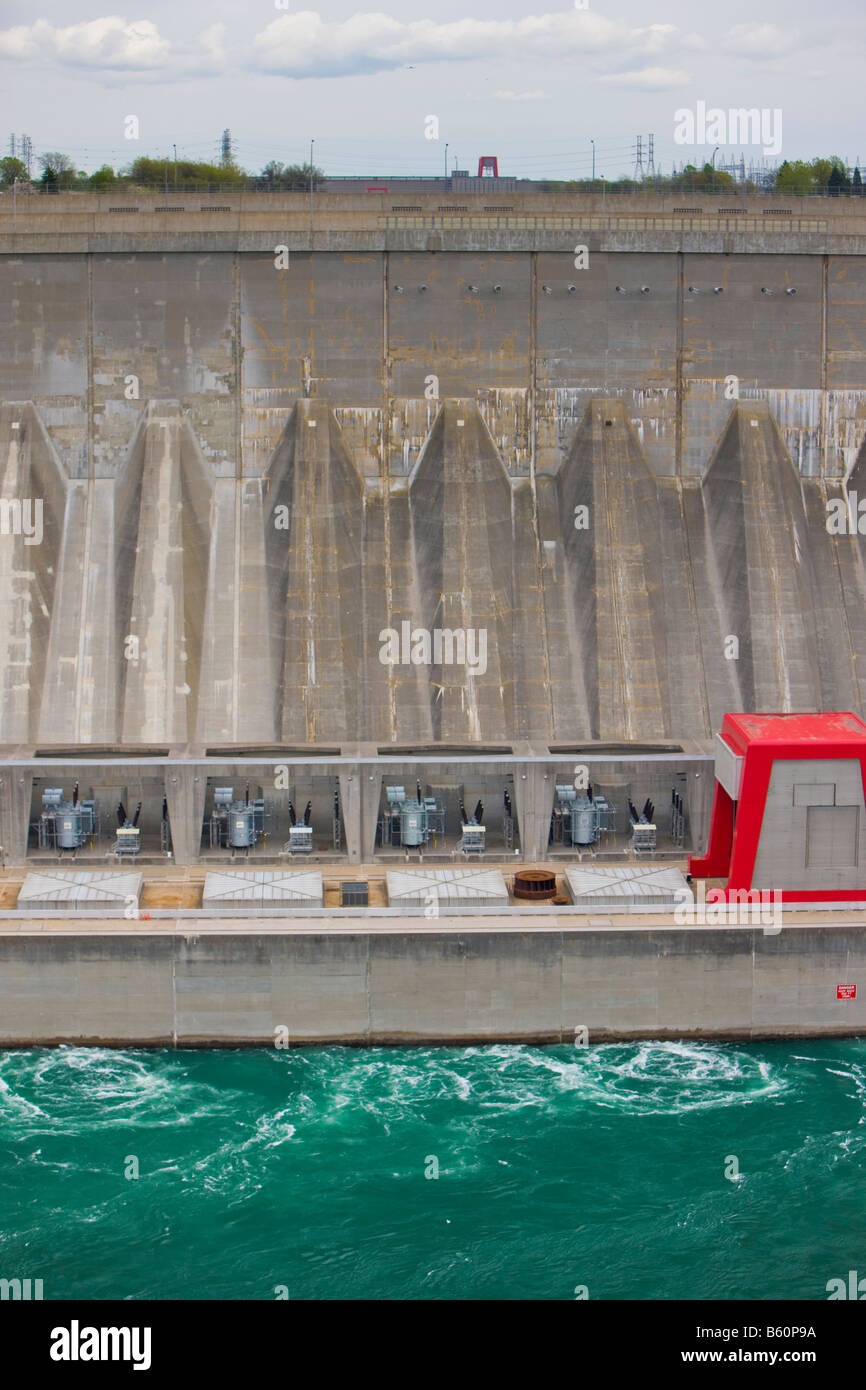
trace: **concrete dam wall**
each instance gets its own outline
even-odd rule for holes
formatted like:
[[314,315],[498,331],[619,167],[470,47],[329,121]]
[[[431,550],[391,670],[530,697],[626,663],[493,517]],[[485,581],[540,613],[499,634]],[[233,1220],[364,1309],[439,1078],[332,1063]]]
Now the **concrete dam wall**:
[[[857,200],[662,196],[430,194],[427,193],[0,197],[0,854],[5,864],[100,866],[113,852],[115,805],[143,804],[141,861],[157,902],[162,866],[230,865],[236,852],[213,837],[216,787],[270,804],[269,831],[238,862],[285,866],[294,807],[311,806],[317,854],[336,878],[349,866],[456,860],[464,803],[487,805],[486,863],[560,865],[596,852],[555,837],[555,796],[580,759],[622,821],[598,851],[601,865],[629,857],[628,801],[659,805],[659,858],[704,848],[713,791],[711,738],[727,710],[864,710],[866,583],[857,494],[866,498],[866,214]],[[12,906],[19,885],[0,871],[0,1044],[269,1045],[280,1028],[292,1043],[535,1041],[681,1036],[741,1038],[864,1032],[863,933],[842,914],[791,916],[779,934],[650,920],[476,914],[425,922],[373,905],[369,918],[233,919],[89,920],[83,908],[37,918]],[[385,835],[387,786],[417,782],[443,814],[441,839],[414,852]],[[104,821],[69,857],[43,834],[44,795],[78,792]],[[672,796],[688,809],[676,832]]]
[[[866,219],[853,200],[793,200],[785,209],[753,198],[727,210],[710,198],[633,200],[502,197],[491,207],[413,196],[411,207],[387,196],[175,195],[114,206],[109,198],[4,198],[0,221],[0,496],[3,500],[0,747],[162,746],[178,754],[243,743],[356,745],[680,739],[708,739],[727,709],[864,710],[866,585],[861,536],[827,532],[827,503],[866,489]],[[448,645],[411,656],[414,634],[441,631],[466,639],[475,660],[448,660]],[[26,534],[27,503],[41,502],[41,534]],[[401,634],[397,660],[383,660],[383,633]]]
[[751,928],[610,927],[499,929],[444,919],[438,924],[377,926],[360,931],[335,926],[293,930],[170,928],[161,935],[89,925],[86,931],[0,933],[0,1046],[64,1044],[183,1046],[273,1045],[279,1028],[289,1045],[323,1042],[362,1044],[510,1042],[576,1042],[578,1029],[587,1029],[589,1043],[620,1039],[679,1037],[745,1039],[866,1033],[864,998],[837,1000],[836,984],[860,977],[866,964],[866,942],[861,928],[849,926],[792,926],[773,936]]

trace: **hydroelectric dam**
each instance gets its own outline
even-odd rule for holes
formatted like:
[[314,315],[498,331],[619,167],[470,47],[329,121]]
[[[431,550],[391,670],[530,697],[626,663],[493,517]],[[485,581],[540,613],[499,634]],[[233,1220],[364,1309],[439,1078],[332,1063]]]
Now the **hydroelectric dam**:
[[[858,497],[866,498],[866,205],[856,198],[789,198],[757,193],[623,195],[488,190],[335,192],[4,195],[0,200],[0,657],[4,681],[0,706],[0,1042],[264,1042],[284,1023],[293,1040],[395,1041],[592,1036],[777,1036],[800,1032],[866,1032],[864,993],[835,997],[863,969],[863,932],[850,912],[815,914],[776,935],[745,925],[723,930],[601,909],[581,918],[562,873],[576,865],[680,869],[708,845],[716,735],[729,711],[865,713],[866,576]],[[506,891],[468,881],[447,909],[397,894],[388,873],[452,870],[507,872]],[[522,866],[554,878],[547,906],[520,906]],[[277,881],[288,866],[325,877],[309,898]],[[573,784],[595,818],[584,834],[567,799]],[[239,872],[268,892],[222,886]]]

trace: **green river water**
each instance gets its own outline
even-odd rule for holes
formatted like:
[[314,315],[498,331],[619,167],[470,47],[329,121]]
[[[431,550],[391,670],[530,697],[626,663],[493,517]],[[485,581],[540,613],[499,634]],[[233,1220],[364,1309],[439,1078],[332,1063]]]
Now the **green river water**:
[[0,1052],[0,1278],[42,1278],[45,1299],[574,1299],[584,1288],[590,1299],[827,1299],[827,1281],[866,1269],[866,1111],[866,1040],[750,1045],[655,1043],[597,1046],[123,1052],[75,1048]]

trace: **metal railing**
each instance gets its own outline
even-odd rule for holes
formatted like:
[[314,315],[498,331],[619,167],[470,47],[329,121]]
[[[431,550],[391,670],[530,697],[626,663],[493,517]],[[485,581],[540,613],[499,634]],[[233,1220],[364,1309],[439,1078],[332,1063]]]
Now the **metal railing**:
[[[696,184],[692,182],[652,182],[585,180],[517,180],[516,188],[504,196],[525,195],[540,196],[603,195],[607,198],[639,198],[656,199],[661,196],[723,197],[739,201],[746,199],[790,199],[795,198],[855,200],[863,197],[866,189],[776,189],[771,186],[751,185]],[[252,177],[244,181],[179,183],[141,185],[121,180],[106,186],[43,187],[39,182],[15,182],[17,197],[78,195],[116,197],[168,197],[263,193],[309,195],[309,185],[281,188],[262,178]],[[402,185],[424,185],[415,189],[419,196],[439,196],[452,190],[450,179],[416,176],[382,176],[377,183],[388,185],[389,190],[398,191]],[[370,178],[324,179],[314,182],[313,193],[331,195],[364,193],[376,180]],[[453,190],[456,198],[494,196],[496,190],[473,193]],[[12,193],[12,184],[0,190],[0,195]],[[382,196],[381,188],[369,195]]]

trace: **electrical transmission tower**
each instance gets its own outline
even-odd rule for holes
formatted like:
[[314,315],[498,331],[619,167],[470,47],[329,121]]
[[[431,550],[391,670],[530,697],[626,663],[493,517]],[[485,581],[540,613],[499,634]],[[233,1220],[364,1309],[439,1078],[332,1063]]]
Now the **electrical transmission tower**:
[[654,135],[649,133],[648,140],[647,178],[655,178],[654,155]]
[[20,159],[22,163],[26,166],[28,178],[30,177],[33,156],[32,141],[29,135],[24,134],[17,136],[13,133],[9,140],[9,153],[11,157]]
[[642,136],[637,134],[636,139],[636,153],[634,173],[634,180],[637,181],[644,177]]

